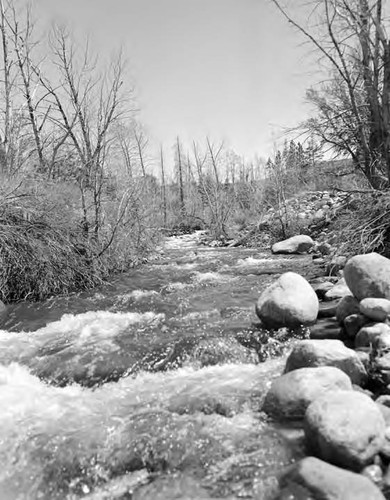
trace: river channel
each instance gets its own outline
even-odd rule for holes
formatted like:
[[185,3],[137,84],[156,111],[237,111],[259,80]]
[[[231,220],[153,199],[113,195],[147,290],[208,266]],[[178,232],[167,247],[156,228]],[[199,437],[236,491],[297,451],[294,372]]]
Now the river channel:
[[268,252],[246,248],[213,248],[202,246],[196,235],[169,238],[156,256],[147,264],[116,277],[108,284],[92,291],[54,298],[40,303],[22,303],[10,306],[0,321],[0,500],[122,499],[143,500],[238,499],[247,498],[270,500],[276,495],[278,473],[303,454],[298,432],[275,424],[260,411],[262,401],[272,379],[282,370],[283,356],[269,357],[262,346],[267,336],[259,327],[253,307],[261,291],[282,272],[296,270],[309,279],[321,273],[309,256],[273,256]]

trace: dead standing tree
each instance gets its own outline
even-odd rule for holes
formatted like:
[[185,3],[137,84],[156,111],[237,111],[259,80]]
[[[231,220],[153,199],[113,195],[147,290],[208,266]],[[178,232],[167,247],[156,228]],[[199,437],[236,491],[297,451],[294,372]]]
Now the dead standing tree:
[[219,181],[221,157],[224,146],[222,142],[218,147],[214,144],[206,137],[206,152],[202,155],[194,142],[193,145],[193,153],[198,175],[199,190],[204,208],[207,208],[211,228],[216,238],[227,237],[226,225],[234,206],[233,200],[232,200],[228,189]]
[[305,27],[296,21],[281,4],[280,0],[271,0],[294,27],[298,29],[319,51],[330,66],[335,76],[331,85],[324,86],[321,91],[313,91],[309,97],[319,110],[319,117],[307,123],[309,129],[313,132],[325,143],[334,147],[337,152],[350,155],[356,167],[362,171],[373,188],[389,187],[390,181],[390,41],[385,32],[382,0],[313,0],[313,13],[316,13],[316,27]]
[[12,37],[12,46],[20,76],[23,99],[23,104],[26,107],[29,121],[33,135],[34,146],[38,161],[38,172],[45,172],[46,163],[44,153],[43,128],[48,117],[50,109],[46,104],[45,95],[38,95],[38,90],[39,82],[37,81],[35,68],[40,66],[33,62],[32,53],[36,44],[33,39],[33,33],[34,27],[29,9],[26,10],[26,16],[23,26],[19,21],[14,5],[10,6],[11,14],[6,21]]

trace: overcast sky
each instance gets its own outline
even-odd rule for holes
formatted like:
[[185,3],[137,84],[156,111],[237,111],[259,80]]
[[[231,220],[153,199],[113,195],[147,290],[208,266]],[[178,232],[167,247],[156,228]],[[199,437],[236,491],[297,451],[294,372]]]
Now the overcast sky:
[[270,154],[282,128],[294,125],[306,116],[308,110],[304,104],[305,89],[318,78],[313,56],[309,56],[307,46],[302,45],[302,39],[279,14],[270,0],[35,0],[35,14],[42,20],[57,20],[69,22],[77,32],[89,33],[98,51],[107,55],[122,44],[135,82],[141,119],[154,141],[169,149],[178,134],[184,141],[201,140],[208,134],[214,140],[223,139],[240,154],[247,156],[258,154],[265,156]]

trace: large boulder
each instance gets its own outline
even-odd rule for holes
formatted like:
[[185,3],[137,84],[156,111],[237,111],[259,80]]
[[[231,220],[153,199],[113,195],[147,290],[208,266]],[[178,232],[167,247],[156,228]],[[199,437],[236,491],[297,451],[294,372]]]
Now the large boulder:
[[323,339],[325,340],[302,340],[295,345],[287,360],[285,370],[286,373],[300,368],[307,367],[332,366],[337,367],[349,376],[353,384],[360,385],[364,385],[367,380],[367,373],[359,357],[354,350],[348,348],[339,340]]
[[305,253],[311,249],[314,246],[314,242],[310,236],[306,235],[297,235],[280,242],[275,243],[272,247],[272,253],[277,254],[298,254]]
[[277,500],[298,499],[329,500],[384,500],[385,498],[379,489],[367,477],[336,467],[314,457],[306,457],[298,462],[288,469],[287,473],[281,478],[280,485],[283,489],[279,495]]
[[364,298],[360,303],[360,312],[372,320],[381,322],[386,320],[390,315],[390,300],[382,298]]
[[318,313],[319,305],[318,299],[311,285],[300,275],[292,272],[288,272],[283,274],[261,294],[256,305],[256,313],[263,323],[268,328],[276,328],[285,327],[294,328],[300,325],[308,325],[312,324],[316,321]]
[[374,458],[381,449],[385,439],[385,421],[379,408],[371,398],[361,392],[340,390],[333,392],[326,392],[318,397],[307,409],[304,420],[305,438],[309,451],[319,458],[336,465],[358,471],[367,465],[373,462]]
[[333,367],[320,367],[316,368],[301,368],[285,374],[275,379],[274,380],[266,396],[262,410],[272,416],[281,419],[302,419],[309,404],[326,391],[339,389],[352,390],[352,385],[349,377],[343,372],[337,368]]
[[376,253],[355,256],[348,260],[344,270],[344,276],[347,284],[353,294],[359,301],[369,297],[390,299],[390,260]]

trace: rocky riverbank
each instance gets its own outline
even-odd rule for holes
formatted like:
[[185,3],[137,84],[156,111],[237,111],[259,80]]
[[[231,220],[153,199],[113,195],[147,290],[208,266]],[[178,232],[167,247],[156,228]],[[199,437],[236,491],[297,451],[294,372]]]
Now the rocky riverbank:
[[[273,420],[299,422],[308,457],[289,468],[280,480],[281,492],[278,498],[282,500],[303,498],[326,499],[378,499],[389,498],[390,488],[390,260],[376,253],[350,257],[335,284],[335,278],[329,281],[319,280],[311,285],[301,276],[291,272],[283,274],[261,294],[256,305],[256,312],[265,327],[271,329],[284,327],[293,329],[302,324],[310,330],[310,338],[296,342],[286,361],[284,372],[272,382],[262,408]],[[272,251],[291,254],[311,251],[314,246],[306,236],[297,236],[274,246]],[[316,322],[320,316],[327,319]]]

